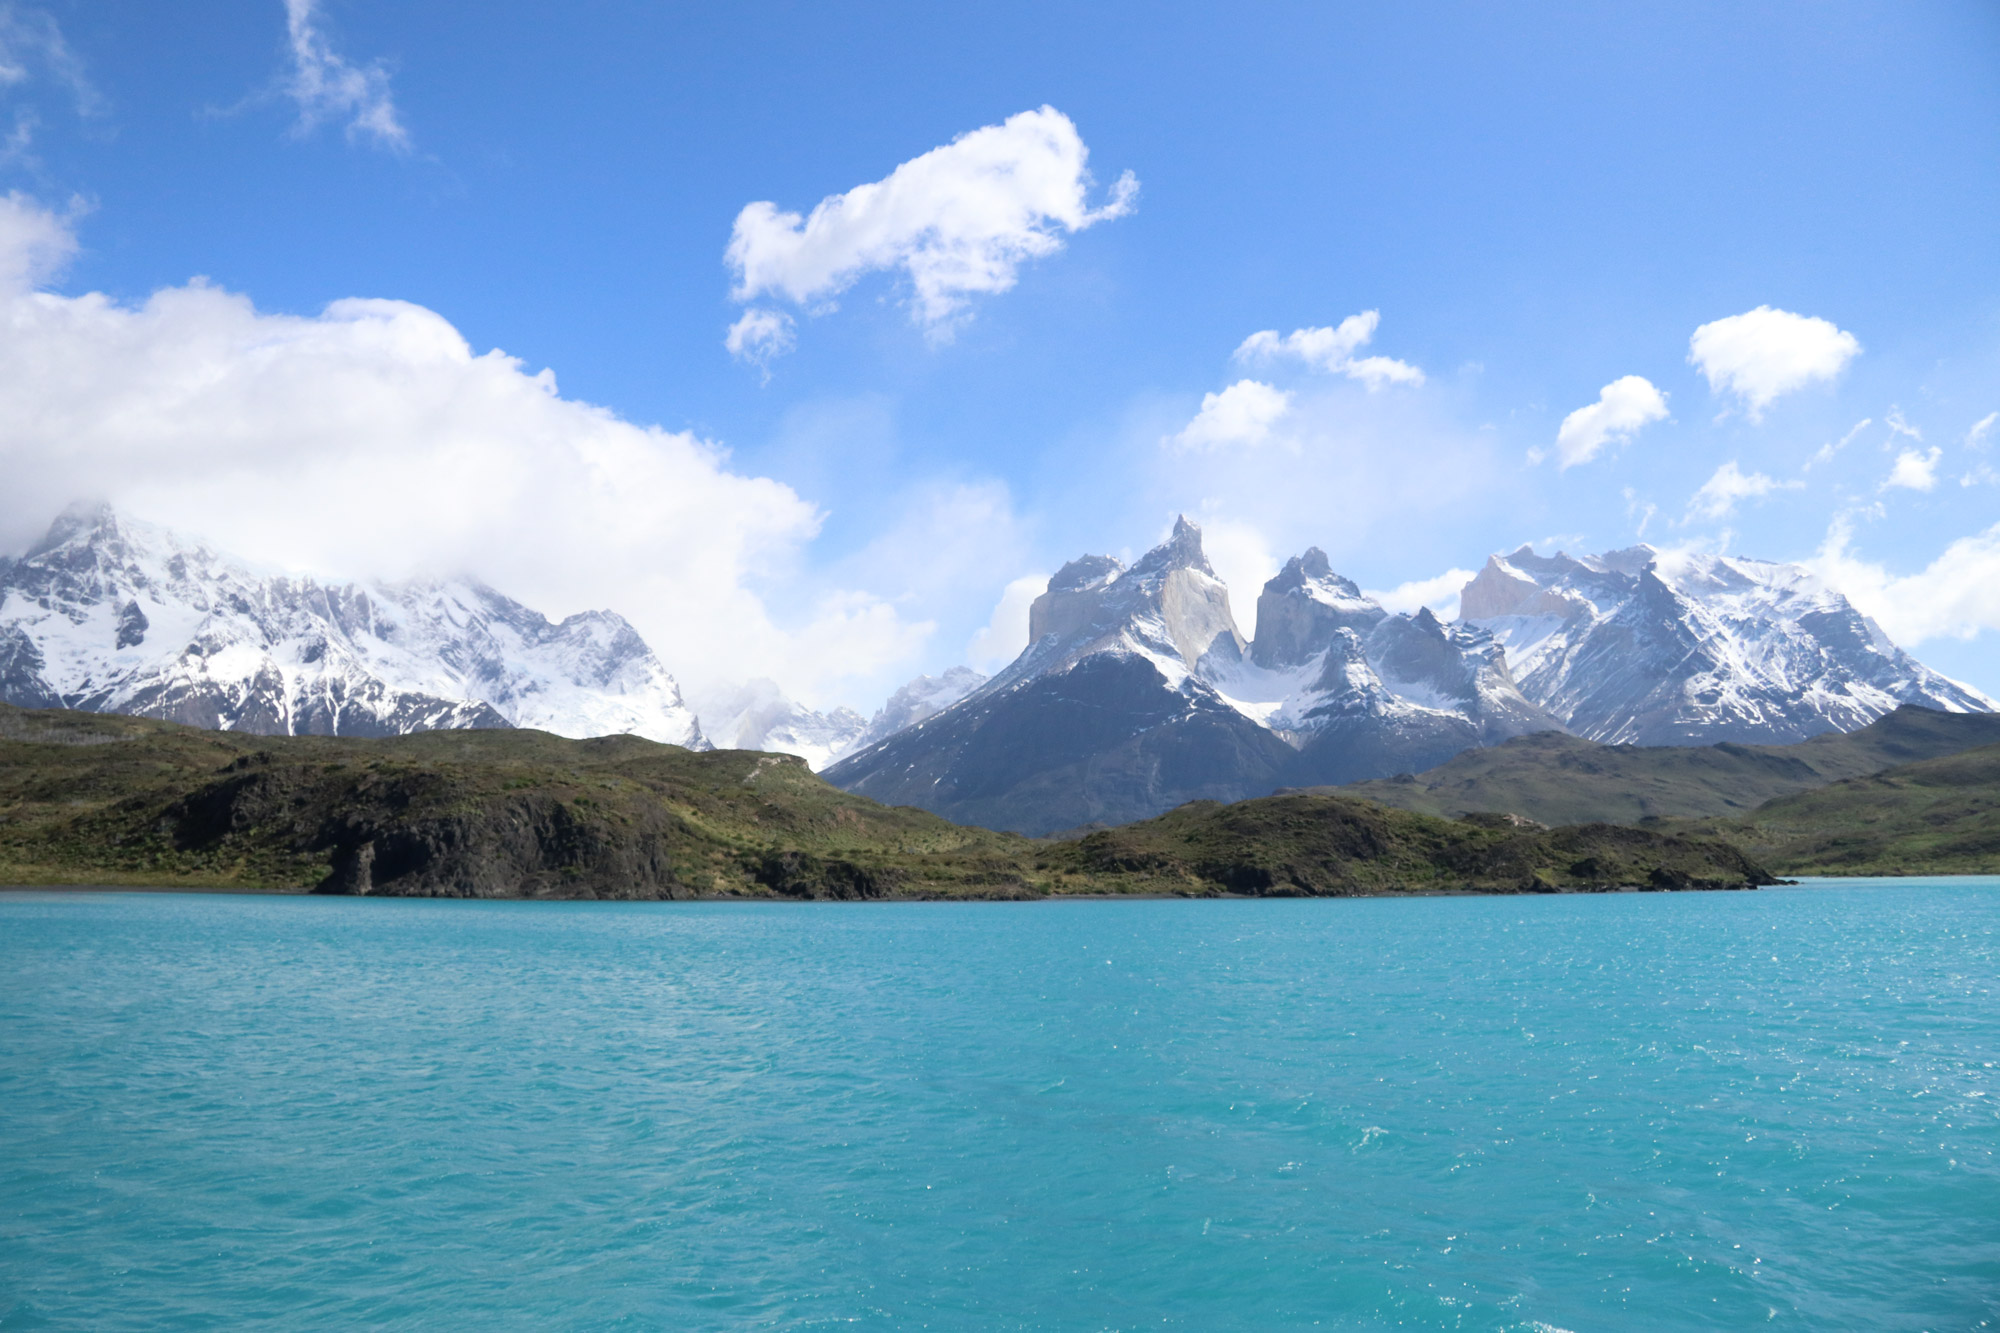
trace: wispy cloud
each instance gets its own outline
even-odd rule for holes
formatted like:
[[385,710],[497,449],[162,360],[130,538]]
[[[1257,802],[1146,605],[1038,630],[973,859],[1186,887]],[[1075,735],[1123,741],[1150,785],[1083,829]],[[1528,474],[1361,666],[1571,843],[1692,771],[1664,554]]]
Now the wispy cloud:
[[[911,282],[911,317],[936,340],[947,340],[973,297],[1003,292],[1014,286],[1021,264],[1059,252],[1065,235],[1128,214],[1134,206],[1139,185],[1129,170],[1114,184],[1107,203],[1091,208],[1087,149],[1070,118],[1045,105],[967,134],[898,166],[888,177],[824,199],[805,217],[766,200],[747,204],[738,214],[724,260],[736,277],[732,298],[745,303],[769,297],[793,302],[815,316],[832,310],[834,299],[871,271],[899,271]],[[740,356],[773,352],[777,344],[737,333],[774,327],[761,317],[732,327],[730,351]]]
[[1424,382],[1423,372],[1414,365],[1382,355],[1358,357],[1354,354],[1371,341],[1380,321],[1379,311],[1369,310],[1345,318],[1338,326],[1301,328],[1281,337],[1274,329],[1253,333],[1235,350],[1235,359],[1248,363],[1294,359],[1326,373],[1341,374],[1364,383],[1371,391],[1392,383],[1420,387]]
[[1863,418],[1852,427],[1838,441],[1830,441],[1822,445],[1804,466],[1803,470],[1808,472],[1814,467],[1829,462],[1872,423],[1872,418]]
[[1689,515],[1693,518],[1716,520],[1732,515],[1741,501],[1748,499],[1760,499],[1776,491],[1802,488],[1805,483],[1795,480],[1781,482],[1763,473],[1744,473],[1736,461],[1732,460],[1721,465],[1690,500]]
[[354,65],[336,52],[324,29],[318,0],[285,0],[291,65],[283,90],[298,106],[297,132],[306,134],[327,123],[343,123],[349,140],[369,139],[380,146],[399,152],[410,149],[410,137],[398,114],[391,91],[389,73],[380,61]]
[[26,91],[38,82],[60,87],[79,117],[88,120],[104,115],[108,103],[89,78],[80,59],[69,46],[55,17],[40,8],[0,1],[0,92],[12,91],[21,97],[12,108],[11,125],[0,139],[0,165],[20,165],[38,171],[40,164],[34,152],[34,142],[44,122],[41,110]]

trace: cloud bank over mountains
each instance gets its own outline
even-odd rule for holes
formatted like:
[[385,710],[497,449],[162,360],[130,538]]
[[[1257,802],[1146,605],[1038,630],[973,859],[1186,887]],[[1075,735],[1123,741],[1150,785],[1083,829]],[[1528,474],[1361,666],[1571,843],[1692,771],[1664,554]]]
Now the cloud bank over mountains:
[[[1015,285],[1022,264],[1059,252],[1066,236],[1133,211],[1139,182],[1129,170],[1116,179],[1105,202],[1092,207],[1088,150],[1070,117],[1046,105],[963,135],[899,166],[887,177],[826,198],[804,216],[767,200],[750,203],[738,213],[724,260],[736,279],[730,296],[737,302],[784,301],[812,316],[830,312],[852,284],[871,272],[896,272],[910,285],[910,318],[934,340],[948,340],[974,297],[1001,293]],[[730,329],[725,345],[733,355],[763,363],[791,348],[794,320],[789,312],[752,305]]]
[[563,397],[551,371],[533,371],[499,350],[477,353],[445,318],[420,306],[395,300],[341,299],[312,317],[259,312],[248,298],[196,279],[128,305],[96,292],[72,297],[35,290],[76,247],[68,220],[16,193],[0,202],[0,429],[0,549],[19,551],[70,501],[101,498],[168,526],[206,535],[265,566],[348,577],[473,574],[557,613],[616,606],[686,679],[739,679],[753,660],[809,698],[908,657],[929,631],[877,595],[829,587],[781,627],[757,587],[794,571],[822,522],[818,508],[784,484],[734,469],[726,450],[691,433],[632,424],[605,408]]

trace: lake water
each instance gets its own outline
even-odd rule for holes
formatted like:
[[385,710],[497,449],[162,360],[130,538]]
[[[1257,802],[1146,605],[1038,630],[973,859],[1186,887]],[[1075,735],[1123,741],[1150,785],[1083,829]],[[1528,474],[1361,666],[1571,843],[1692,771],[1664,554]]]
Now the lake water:
[[0,894],[0,1328],[1153,1329],[1969,1329],[2000,1319],[2000,879],[1821,883],[1760,893],[1399,900],[857,905],[509,904],[131,894]]

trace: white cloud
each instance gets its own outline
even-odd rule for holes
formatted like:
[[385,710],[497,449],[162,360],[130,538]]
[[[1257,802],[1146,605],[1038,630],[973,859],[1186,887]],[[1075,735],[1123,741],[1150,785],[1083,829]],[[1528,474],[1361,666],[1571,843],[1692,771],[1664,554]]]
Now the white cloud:
[[1129,171],[1116,182],[1106,205],[1089,207],[1088,151],[1070,118],[1045,105],[966,134],[897,167],[888,177],[824,199],[805,217],[764,200],[744,206],[736,219],[725,260],[736,276],[733,299],[744,303],[766,296],[786,299],[817,313],[868,272],[901,270],[913,286],[912,316],[935,337],[947,337],[972,296],[1006,291],[1014,285],[1020,264],[1061,250],[1063,236],[1132,211],[1138,183]]
[[1241,380],[1216,393],[1205,393],[1198,413],[1183,430],[1164,441],[1186,449],[1214,449],[1230,446],[1254,446],[1268,439],[1273,425],[1286,414],[1293,395],[1256,380]]
[[87,117],[102,113],[105,101],[87,76],[82,62],[70,48],[55,18],[47,11],[31,5],[0,3],[0,87],[20,86],[34,80],[36,71],[67,89],[78,114]]
[[1964,438],[1964,445],[1970,449],[1981,450],[1989,448],[1996,424],[2000,422],[2000,410],[1983,417],[1971,427]]
[[1465,585],[1476,576],[1472,570],[1453,568],[1433,578],[1407,582],[1385,591],[1366,591],[1368,595],[1390,611],[1414,614],[1421,607],[1429,607],[1439,618],[1447,621],[1456,619],[1459,613],[1459,599]]
[[306,133],[329,121],[345,122],[348,139],[370,138],[383,147],[400,151],[409,149],[410,138],[397,113],[389,83],[389,73],[379,61],[359,66],[351,64],[334,50],[320,23],[319,0],[285,0],[292,67],[283,87],[299,109],[298,131]]
[[1817,380],[1833,380],[1862,349],[1854,336],[1824,319],[1799,315],[1765,305],[1744,313],[1703,324],[1691,335],[1689,362],[1702,371],[1714,393],[1728,392],[1742,401],[1752,421],[1760,420],[1764,409],[1777,398]]
[[1008,583],[998,599],[989,622],[973,635],[966,649],[969,665],[990,675],[1011,662],[1027,647],[1031,605],[1047,589],[1049,574],[1031,574],[1014,579]]
[[1804,470],[1809,472],[1813,467],[1830,461],[1867,427],[1872,423],[1872,418],[1863,418],[1838,440],[1825,443],[1804,466]]
[[1804,483],[1796,480],[1780,482],[1763,473],[1743,473],[1737,463],[1733,460],[1723,463],[1690,499],[1689,516],[1712,520],[1731,516],[1740,502],[1746,499],[1759,499],[1779,490],[1800,489]]
[[1942,456],[1941,448],[1933,446],[1927,450],[1905,449],[1900,452],[1890,473],[1881,485],[1881,489],[1904,488],[1924,492],[1934,489],[1937,479],[1937,468]]
[[1894,576],[1882,565],[1861,559],[1852,549],[1852,521],[1844,515],[1835,520],[1816,558],[1806,563],[1882,627],[1896,642],[1908,646],[1939,637],[1971,638],[1982,631],[2000,629],[2000,524],[1951,543],[1929,566],[1914,575]]
[[760,366],[767,365],[771,359],[789,352],[795,344],[794,322],[788,314],[763,308],[752,307],[745,310],[741,317],[728,329],[724,346],[734,356]]
[[551,372],[533,372],[498,350],[477,354],[442,316],[412,303],[343,299],[310,317],[258,312],[247,298],[198,282],[162,290],[134,305],[99,294],[65,296],[27,291],[22,267],[61,230],[60,219],[16,195],[0,202],[0,238],[29,237],[29,244],[0,245],[14,282],[0,288],[0,515],[0,550],[22,551],[69,501],[99,497],[264,564],[341,578],[469,573],[553,616],[604,606],[628,616],[673,672],[691,682],[772,675],[798,698],[825,698],[841,681],[885,669],[913,651],[927,630],[880,597],[799,577],[796,565],[822,521],[815,508],[784,484],[734,471],[724,450],[691,434],[634,424],[601,407],[562,397]]
[[0,199],[0,298],[19,295],[60,275],[77,252],[77,243],[70,219],[82,211],[81,201],[73,201],[67,217],[48,210],[17,190]]
[[1412,365],[1384,356],[1356,358],[1354,353],[1370,342],[1379,323],[1379,311],[1369,310],[1347,317],[1337,327],[1312,327],[1297,329],[1281,337],[1274,329],[1253,333],[1236,350],[1235,357],[1245,363],[1293,358],[1323,372],[1343,374],[1363,383],[1372,391],[1391,383],[1418,386],[1424,383],[1423,371]]
[[1602,387],[1598,401],[1567,414],[1559,429],[1556,444],[1560,468],[1565,470],[1593,459],[1607,444],[1628,442],[1645,424],[1664,419],[1668,414],[1664,395],[1645,378],[1629,374]]
[[39,175],[42,165],[34,150],[35,138],[43,122],[42,109],[35,100],[32,85],[46,81],[66,89],[77,116],[88,119],[102,115],[107,107],[65,38],[55,18],[41,8],[0,0],[0,89],[13,90],[12,126],[0,142],[0,166],[20,166]]

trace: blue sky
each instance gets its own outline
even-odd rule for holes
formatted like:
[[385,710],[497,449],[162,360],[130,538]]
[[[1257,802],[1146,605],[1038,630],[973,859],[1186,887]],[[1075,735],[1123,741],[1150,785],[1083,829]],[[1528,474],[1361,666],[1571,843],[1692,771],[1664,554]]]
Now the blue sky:
[[[18,549],[70,493],[91,490],[266,562],[347,575],[464,568],[555,613],[606,604],[630,616],[684,678],[772,675],[812,702],[871,706],[903,677],[1008,649],[1023,590],[1075,553],[1143,551],[1183,509],[1201,520],[1245,620],[1260,577],[1310,543],[1367,587],[1445,600],[1446,574],[1523,543],[1592,551],[1646,541],[1814,563],[1934,666],[2000,694],[2000,428],[2000,297],[2000,12],[1988,3],[1871,4],[1006,6],[968,16],[940,6],[409,6],[362,0],[83,4],[0,4],[0,191],[15,191],[16,234],[57,229],[31,279],[65,303],[39,344],[91,369],[15,387],[0,538]],[[742,299],[726,251],[746,204],[800,214],[970,134],[1047,106],[1088,155],[1078,226],[1030,208],[997,290],[958,290],[936,320],[893,235],[832,286]],[[1373,310],[1373,335],[1341,356],[1234,355],[1253,333],[1333,328]],[[724,349],[725,331],[750,308],[790,319],[791,350],[759,364]],[[947,170],[908,191],[914,225],[965,213]],[[1705,369],[1689,359],[1694,331],[1764,307],[1798,320],[1724,326]],[[1646,382],[1570,428],[1564,467],[1563,422],[1629,375]],[[814,243],[760,253],[799,286]],[[1369,355],[1412,369],[1399,380],[1350,370]],[[407,307],[326,310],[357,296]]]

